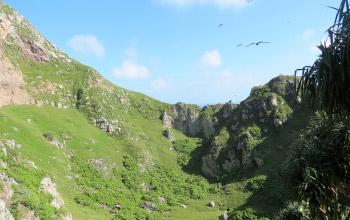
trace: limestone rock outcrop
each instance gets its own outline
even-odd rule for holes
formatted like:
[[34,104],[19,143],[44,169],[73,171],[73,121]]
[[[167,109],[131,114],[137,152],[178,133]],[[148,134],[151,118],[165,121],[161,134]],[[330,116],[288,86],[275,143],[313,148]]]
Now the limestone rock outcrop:
[[40,190],[51,195],[52,197],[51,206],[57,209],[59,209],[64,205],[64,201],[63,199],[57,190],[56,186],[52,181],[50,177],[44,177],[41,182],[40,185]]
[[260,168],[264,166],[264,160],[256,155],[255,147],[259,145],[267,134],[275,129],[279,129],[283,127],[295,109],[298,108],[298,104],[295,92],[293,78],[286,76],[280,76],[273,79],[265,85],[253,88],[249,97],[236,106],[229,102],[223,105],[221,109],[216,114],[217,121],[214,134],[210,139],[207,152],[203,156],[201,170],[204,175],[209,178],[216,178],[239,170],[252,168],[253,167]]
[[[215,128],[217,121],[215,114],[218,110],[217,106],[212,106],[208,105],[201,109],[199,106],[194,105],[190,105],[182,103],[176,103],[175,105],[171,106],[170,110],[163,112],[162,117],[163,125],[165,129],[170,129],[174,128],[181,131],[187,135],[192,137],[199,136],[203,136],[207,138],[211,137],[215,132]],[[206,114],[210,111],[210,115]]]

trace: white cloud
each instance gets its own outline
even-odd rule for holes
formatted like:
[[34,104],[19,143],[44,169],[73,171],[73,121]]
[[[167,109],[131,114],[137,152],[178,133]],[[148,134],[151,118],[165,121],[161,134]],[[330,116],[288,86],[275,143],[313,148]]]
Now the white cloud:
[[160,90],[164,89],[168,87],[168,83],[165,79],[161,78],[160,78],[158,79],[157,79],[151,82],[151,88],[154,90]]
[[119,79],[135,80],[144,79],[148,78],[150,76],[150,72],[148,68],[142,65],[137,64],[135,61],[129,60],[124,60],[121,66],[119,67],[115,67],[112,71],[113,76],[114,76]]
[[161,0],[159,1],[163,4],[172,5],[180,7],[182,7],[190,5],[197,5],[204,4],[213,5],[221,7],[226,7],[239,8],[243,7],[247,5],[247,1],[245,0]]
[[218,50],[215,49],[215,50],[208,51],[203,54],[201,58],[200,64],[203,66],[208,67],[216,67],[220,66],[222,62],[221,57],[221,56]]
[[85,55],[93,55],[101,58],[105,56],[105,49],[103,45],[97,38],[95,35],[76,35],[72,37],[71,38],[68,43],[69,47],[75,51],[76,51]]

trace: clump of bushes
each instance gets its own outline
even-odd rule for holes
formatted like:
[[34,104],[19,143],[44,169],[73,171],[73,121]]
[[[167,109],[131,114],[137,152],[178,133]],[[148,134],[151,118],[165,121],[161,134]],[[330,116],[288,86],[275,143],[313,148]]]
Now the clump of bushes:
[[222,147],[226,145],[230,137],[229,131],[228,133],[226,126],[225,128],[224,126],[224,128],[222,128],[217,136],[215,136],[214,140],[214,144],[215,146],[219,146]]
[[256,192],[263,188],[265,182],[267,177],[262,175],[263,176],[257,176],[250,179],[246,181],[246,184],[244,190],[250,192]]
[[177,162],[182,167],[188,164],[189,160],[191,157],[191,152],[195,150],[198,146],[196,143],[188,139],[184,139],[186,140],[176,140],[173,142],[174,150],[178,153]]
[[278,212],[274,219],[277,220],[310,220],[310,212],[308,208],[308,206],[306,202],[301,202],[301,203],[294,201],[290,202],[288,202],[285,207]]
[[298,194],[300,198],[308,202],[312,217],[322,219],[324,215],[334,219],[340,219],[341,214],[350,203],[349,195],[347,193],[350,189],[349,185],[350,181],[349,171],[350,169],[350,121],[341,119],[338,120],[320,117],[314,120],[309,127],[300,138],[292,145],[290,154],[283,167],[283,172],[287,184]]
[[[140,161],[141,157],[137,155],[125,155],[123,159],[123,166],[120,170],[116,171],[108,178],[104,176],[88,163],[78,158],[72,158],[72,170],[79,176],[75,179],[81,190],[79,194],[75,197],[75,201],[80,205],[98,209],[102,207],[108,209],[113,216],[117,219],[151,219],[152,216],[170,209],[174,206],[184,203],[190,199],[199,199],[204,197],[209,190],[209,184],[204,178],[199,176],[187,175],[164,166],[155,164],[147,169],[141,169]],[[156,211],[149,213],[144,210],[142,206],[144,201],[149,201],[155,205]],[[118,210],[114,209],[116,204],[121,205],[122,209]],[[160,196],[164,198],[163,202],[159,200]]]
[[262,142],[262,133],[260,127],[259,127],[254,124],[252,126],[246,127],[241,128],[238,133],[238,140],[240,141],[244,141],[245,147],[248,150],[253,150],[255,147],[256,146]]
[[269,219],[265,217],[261,217],[257,215],[257,214],[253,209],[249,208],[246,209],[241,211],[231,211],[229,214],[229,218],[233,220],[269,220]]

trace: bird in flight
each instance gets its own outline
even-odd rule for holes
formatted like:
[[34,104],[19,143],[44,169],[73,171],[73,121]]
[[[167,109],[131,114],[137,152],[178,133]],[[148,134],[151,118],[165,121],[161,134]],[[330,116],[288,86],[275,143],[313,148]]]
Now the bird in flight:
[[222,27],[224,25],[222,23],[218,25],[218,28]]
[[248,45],[245,46],[248,47],[255,45],[257,43],[251,43]]
[[254,44],[257,46],[259,46],[261,44],[268,44],[272,42],[270,42],[260,41]]
[[244,45],[241,43],[236,45],[238,47],[240,47]]
[[258,42],[254,42],[247,45],[245,46],[248,47],[255,45],[258,46],[262,44],[268,44],[272,42],[260,41]]

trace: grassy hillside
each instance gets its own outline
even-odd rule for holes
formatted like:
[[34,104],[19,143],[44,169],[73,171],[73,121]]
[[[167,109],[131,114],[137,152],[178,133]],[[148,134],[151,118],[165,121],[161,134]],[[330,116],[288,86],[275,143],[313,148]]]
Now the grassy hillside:
[[[174,145],[161,135],[162,127],[159,120],[135,119],[143,132],[137,133],[137,140],[112,137],[91,125],[81,113],[73,109],[60,109],[53,107],[19,106],[1,108],[0,113],[0,141],[13,140],[22,146],[15,151],[13,157],[21,157],[20,167],[11,156],[3,157],[3,161],[9,164],[7,169],[0,169],[18,182],[20,189],[15,190],[14,198],[27,204],[34,209],[35,213],[42,217],[41,210],[48,207],[31,201],[21,193],[22,187],[34,195],[40,194],[39,185],[43,176],[51,176],[64,200],[64,208],[58,212],[65,212],[72,213],[74,219],[109,219],[113,216],[124,217],[129,220],[137,216],[150,216],[160,219],[215,219],[227,208],[239,210],[243,210],[248,207],[253,208],[263,215],[271,215],[276,212],[276,208],[280,202],[273,200],[283,188],[276,168],[283,159],[282,155],[286,152],[286,147],[293,137],[290,133],[297,135],[297,131],[305,125],[303,120],[291,122],[290,126],[275,136],[267,139],[259,146],[265,149],[263,157],[267,162],[265,166],[258,170],[246,173],[245,177],[224,184],[214,183],[210,185],[204,178],[186,174],[177,163],[177,153],[171,149]],[[112,167],[104,173],[90,163],[94,159],[103,159],[103,163]],[[158,211],[150,212],[146,211],[141,207],[144,200],[155,202]],[[61,142],[66,141],[60,149],[49,143],[44,134],[49,134]],[[118,212],[109,212],[109,208],[100,208],[105,203],[112,207],[116,204],[120,204],[123,208]],[[175,131],[175,136],[179,139],[188,139],[184,135]],[[209,201],[215,201],[217,207],[213,208],[208,206]],[[165,204],[159,201],[159,195],[166,198]],[[256,177],[262,177],[263,181],[256,183]],[[29,161],[33,161],[38,169],[34,169]],[[148,189],[143,189],[144,181]],[[151,124],[154,129],[147,129]],[[180,207],[183,203],[187,208]]]
[[[50,176],[57,185],[58,190],[62,195],[65,202],[64,209],[72,213],[75,219],[108,219],[109,213],[100,206],[105,204],[112,207],[119,202],[122,208],[119,212],[113,214],[131,218],[136,212],[138,216],[152,215],[141,209],[141,202],[147,198],[157,204],[160,213],[174,206],[179,206],[180,202],[184,203],[192,198],[203,198],[210,186],[202,177],[192,177],[183,173],[176,163],[176,153],[170,150],[172,144],[161,135],[161,123],[149,121],[138,124],[140,129],[144,128],[143,132],[137,133],[138,140],[129,140],[110,137],[88,123],[82,114],[73,109],[62,110],[52,107],[17,106],[2,108],[0,112],[0,141],[14,140],[22,146],[13,155],[3,158],[9,165],[7,169],[1,169],[19,183],[19,187],[25,187],[32,184],[39,186],[40,181],[42,176]],[[102,159],[106,165],[110,164],[113,168],[105,174],[89,163],[93,159]],[[48,141],[45,134],[49,134],[63,144],[59,149]],[[19,191],[15,190],[14,197],[29,203]],[[165,204],[161,204],[158,200],[158,196],[164,196],[166,200]],[[16,167],[15,157],[21,158],[20,168]],[[27,162],[22,161],[34,161],[37,169],[33,169]],[[35,212],[44,207],[32,204]],[[29,178],[30,174],[37,176],[35,179]],[[154,129],[150,130],[145,127],[151,125]],[[38,186],[35,191],[30,193],[38,194]],[[144,190],[140,185],[144,180]],[[89,192],[94,189],[100,192]],[[21,169],[21,173],[16,170]]]
[[[82,219],[214,219],[228,209],[233,220],[245,214],[271,218],[290,196],[284,188],[279,173],[279,166],[286,156],[287,147],[299,134],[308,121],[308,116],[297,110],[290,77],[282,76],[273,80],[267,85],[254,88],[250,96],[239,105],[231,103],[200,108],[196,106],[183,104],[173,105],[163,103],[144,95],[121,88],[107,81],[96,71],[70,58],[51,44],[14,10],[0,2],[0,14],[6,23],[0,49],[5,55],[0,61],[8,60],[23,78],[25,89],[32,98],[31,105],[11,105],[0,108],[0,187],[0,202],[5,200],[5,206],[17,220],[31,213],[41,219]],[[176,129],[166,127],[161,119],[166,111],[170,112],[167,118],[169,123],[176,121],[185,128],[197,129],[190,138]],[[174,141],[165,137],[164,133],[168,128]],[[240,152],[239,145],[244,145],[244,153]],[[51,189],[42,188],[46,181]],[[203,169],[204,161],[208,165]]]
[[[244,181],[231,184],[223,187],[215,183],[209,185],[205,179],[184,173],[176,162],[177,158],[176,152],[170,149],[174,146],[161,135],[162,128],[159,121],[146,120],[139,124],[139,128],[145,128],[136,141],[112,137],[91,125],[81,113],[73,109],[60,109],[48,106],[44,107],[30,106],[14,106],[0,109],[0,140],[4,142],[8,140],[15,140],[21,147],[13,151],[8,146],[8,156],[2,155],[2,161],[8,163],[8,167],[0,170],[20,183],[15,188],[14,200],[25,204],[34,210],[35,214],[44,219],[48,217],[44,213],[54,213],[67,212],[72,214],[75,219],[108,219],[112,217],[130,219],[144,216],[159,219],[216,219],[222,211],[229,207],[238,208],[247,204],[254,193],[243,190]],[[64,200],[64,207],[58,211],[52,210],[48,204],[50,200],[40,193],[39,189],[40,181],[45,176],[50,176]],[[95,167],[90,162],[94,159],[102,159],[104,163],[113,167],[105,173]],[[151,212],[145,211],[142,207],[142,202],[146,199],[155,203],[158,207],[157,211]],[[50,143],[47,137],[48,133],[62,144],[62,148],[58,148]],[[116,204],[120,204],[123,208],[118,212],[108,212]],[[188,139],[183,134],[175,132],[177,139]],[[209,201],[215,201],[217,207],[213,208],[208,206]],[[39,200],[45,200],[40,203],[30,200],[31,195]],[[158,200],[159,195],[166,199],[165,205]],[[29,191],[30,196],[24,195],[21,191]],[[145,129],[152,124],[153,129]],[[251,204],[259,206],[259,201]],[[142,118],[138,118],[137,122],[142,122]],[[105,204],[110,207],[100,208]],[[17,208],[11,207],[14,213]],[[187,208],[180,207],[183,203]],[[148,187],[147,191],[141,187]]]

